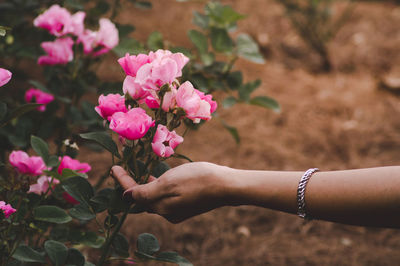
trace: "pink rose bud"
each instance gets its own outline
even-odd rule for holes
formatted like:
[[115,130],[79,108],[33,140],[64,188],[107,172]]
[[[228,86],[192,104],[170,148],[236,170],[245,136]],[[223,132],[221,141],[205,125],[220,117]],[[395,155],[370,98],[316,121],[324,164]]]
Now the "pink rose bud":
[[16,167],[19,172],[23,174],[34,175],[41,175],[43,172],[43,170],[46,170],[46,166],[42,158],[38,156],[33,156],[29,157],[28,154],[22,151],[12,151],[10,155],[9,156],[9,161],[12,166]]
[[203,120],[207,120],[211,119],[211,106],[209,102],[205,100],[202,100],[197,91],[189,81],[186,81],[179,87],[177,92],[176,99],[177,106],[183,108],[186,113],[186,117],[190,119],[195,123],[199,123],[201,119]]
[[162,109],[166,112],[167,112],[175,108],[176,102],[176,98],[177,90],[174,88],[173,87],[170,91],[166,92],[163,98],[162,107]]
[[8,83],[10,80],[12,76],[12,73],[6,69],[2,68],[0,68],[0,87]]
[[118,62],[121,66],[127,75],[134,77],[135,77],[138,70],[141,66],[150,62],[149,59],[148,55],[142,54],[138,54],[137,56],[133,55],[130,56],[128,53],[123,57],[119,59],[118,58]]
[[53,95],[34,88],[30,88],[30,89],[26,91],[25,96],[25,101],[29,103],[30,102],[35,101],[36,103],[43,104],[43,105],[38,107],[38,110],[42,112],[45,111],[46,107],[46,105],[54,100],[54,96]]
[[71,15],[67,9],[63,8],[58,5],[53,5],[47,10],[42,14],[37,17],[33,22],[34,26],[42,28],[48,30],[52,34],[58,37],[62,36],[68,33],[70,28],[71,20]]
[[158,109],[160,106],[160,101],[157,96],[150,95],[146,97],[145,102],[147,106],[151,109]]
[[140,139],[146,134],[150,127],[153,127],[155,123],[149,115],[147,115],[145,110],[139,107],[137,108],[133,108],[129,110],[129,111],[125,113],[121,112],[117,112],[112,115],[109,128],[114,131],[124,138],[131,140]]
[[3,212],[6,219],[7,218],[11,215],[16,212],[16,208],[15,210],[10,204],[6,204],[4,201],[0,201],[0,208]]
[[166,126],[159,124],[151,145],[153,150],[158,156],[163,157],[170,157],[173,153],[174,155],[174,150],[178,145],[182,143],[184,139],[180,136],[174,131],[169,131]]
[[79,204],[81,203],[74,198],[68,193],[64,191],[62,194],[63,198],[69,203],[75,205]]
[[101,95],[100,96],[98,100],[99,104],[99,105],[95,107],[95,111],[102,117],[107,120],[110,121],[112,115],[116,112],[126,112],[128,111],[125,105],[125,97],[119,94],[108,94],[107,96]]
[[38,62],[39,65],[47,65],[66,64],[73,60],[73,52],[72,48],[74,41],[69,36],[65,38],[57,39],[53,42],[42,42],[41,47],[46,51],[47,55],[41,56],[39,57]]
[[[60,183],[60,181],[54,178],[52,182],[52,177],[44,176],[40,176],[42,177],[38,178],[37,183],[35,184],[30,185],[30,189],[29,189],[28,193],[34,193],[40,195],[46,193],[48,190],[48,195],[50,195],[55,187],[56,185]],[[52,184],[52,189],[49,188],[50,183]]]
[[140,100],[138,101],[145,99],[148,95],[149,97],[150,93],[149,90],[144,89],[143,86],[136,82],[134,77],[130,76],[126,76],[126,77],[123,83],[123,90],[124,94],[128,94],[133,98],[131,99]]
[[91,166],[87,163],[82,163],[75,159],[70,158],[72,157],[67,156],[63,156],[61,159],[61,161],[57,171],[58,171],[59,174],[62,174],[62,170],[65,169],[70,169],[76,171],[80,173],[85,173],[91,170]]

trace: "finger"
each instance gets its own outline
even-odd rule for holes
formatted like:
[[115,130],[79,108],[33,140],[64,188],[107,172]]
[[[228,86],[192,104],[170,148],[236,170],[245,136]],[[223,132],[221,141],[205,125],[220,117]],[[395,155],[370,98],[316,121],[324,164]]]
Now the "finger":
[[111,170],[111,174],[119,183],[124,189],[125,190],[137,185],[137,184],[129,174],[120,166],[113,166]]
[[157,178],[153,176],[150,175],[148,179],[148,183],[152,182],[156,180],[157,180]]
[[154,181],[149,183],[141,185],[134,186],[130,188],[127,192],[129,191],[133,200],[136,202],[140,202],[144,204],[148,204],[157,200],[163,197],[164,195],[161,183],[156,181]]

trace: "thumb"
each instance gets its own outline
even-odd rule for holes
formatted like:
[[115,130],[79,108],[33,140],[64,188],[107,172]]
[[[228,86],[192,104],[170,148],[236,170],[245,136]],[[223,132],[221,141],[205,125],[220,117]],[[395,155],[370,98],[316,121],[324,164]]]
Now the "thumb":
[[139,185],[134,186],[130,188],[124,192],[123,197],[126,200],[130,200],[139,203],[147,204],[155,201],[162,197],[162,193],[159,192],[163,190],[161,190],[160,187],[159,182],[150,182],[150,183]]
[[118,165],[111,167],[111,174],[119,183],[124,189],[125,190],[135,186],[137,186],[137,184],[129,174],[120,166],[116,166]]

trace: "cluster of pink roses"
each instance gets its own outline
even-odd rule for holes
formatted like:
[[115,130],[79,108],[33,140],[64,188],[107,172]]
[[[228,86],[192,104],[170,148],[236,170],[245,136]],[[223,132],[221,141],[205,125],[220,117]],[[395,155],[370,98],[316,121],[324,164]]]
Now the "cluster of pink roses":
[[[38,156],[29,156],[26,152],[22,151],[13,151],[9,156],[9,160],[10,164],[16,168],[18,172],[22,174],[36,176],[41,176],[37,179],[37,183],[30,185],[28,193],[32,193],[41,194],[46,193],[51,194],[51,189],[48,188],[52,185],[52,189],[61,182],[57,179],[44,175],[44,170],[48,170],[42,158]],[[62,174],[63,169],[69,169],[74,170],[81,173],[85,173],[91,170],[90,165],[86,163],[82,163],[77,160],[72,158],[68,156],[59,157],[60,163],[57,170],[58,174]],[[63,195],[65,199],[69,202],[71,202],[68,196],[70,195]]]
[[[89,54],[96,56],[106,53],[117,45],[119,41],[118,31],[116,27],[109,19],[101,18],[99,22],[100,26],[98,31],[93,31],[85,28],[84,21],[86,14],[85,12],[80,11],[72,15],[68,10],[55,4],[34,20],[34,25],[47,30],[58,39],[52,42],[44,42],[40,45],[48,55],[41,56],[38,60],[38,64],[43,65],[65,64],[73,60],[74,56],[72,46],[73,48],[74,43],[78,44],[82,43],[84,52],[85,54]],[[71,38],[74,37],[75,41]]]
[[[99,98],[99,105],[94,108],[99,115],[110,122],[109,125],[110,129],[118,133],[122,137],[131,140],[135,140],[144,137],[150,128],[156,125],[156,121],[150,116],[141,107],[129,108],[126,107],[125,100],[127,94],[139,104],[144,104],[150,109],[162,110],[168,112],[190,119],[195,123],[198,123],[202,120],[207,120],[211,119],[211,114],[217,109],[217,103],[213,101],[211,95],[206,95],[194,88],[192,84],[187,81],[180,85],[177,79],[182,76],[182,69],[189,60],[186,56],[181,53],[173,53],[167,50],[158,50],[149,54],[127,55],[117,60],[127,75],[123,84],[123,92],[125,96],[117,94],[101,95]],[[170,131],[165,125],[158,124],[157,129],[152,142],[153,151],[160,157],[167,157],[171,156],[178,145],[183,142],[183,138],[174,131]]]

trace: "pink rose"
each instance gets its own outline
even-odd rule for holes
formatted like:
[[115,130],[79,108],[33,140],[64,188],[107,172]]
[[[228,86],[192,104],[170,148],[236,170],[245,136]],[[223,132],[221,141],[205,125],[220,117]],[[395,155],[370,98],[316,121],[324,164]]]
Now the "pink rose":
[[73,16],[72,14],[70,22],[69,32],[75,35],[76,36],[80,36],[84,31],[84,21],[86,14],[86,13],[82,11],[78,11],[80,12],[76,12]]
[[110,20],[102,17],[99,21],[100,26],[99,31],[95,32],[96,31],[86,30],[80,35],[78,39],[78,43],[82,43],[84,47],[84,53],[87,54],[93,53],[94,56],[98,56],[107,52],[113,48],[118,45],[119,39],[118,31],[115,25]]
[[64,191],[62,194],[63,198],[69,203],[75,205],[79,204],[81,203],[74,198],[68,193]]
[[134,77],[135,77],[137,72],[139,68],[145,64],[150,62],[149,59],[148,55],[142,54],[136,55],[138,56],[132,55],[130,56],[128,53],[123,57],[119,59],[118,58],[118,62],[121,66],[127,75]]
[[189,81],[186,81],[179,87],[177,92],[176,99],[177,106],[183,108],[186,113],[186,117],[190,119],[195,123],[199,123],[201,119],[206,120],[211,119],[211,106],[209,102],[205,100],[201,99],[197,91]]
[[61,182],[53,177],[53,181],[51,181],[52,179],[52,177],[44,176],[40,176],[42,177],[38,178],[37,183],[35,184],[30,185],[30,189],[29,189],[28,193],[34,193],[40,195],[44,193],[46,193],[49,188],[50,183],[52,183],[52,190],[51,188],[48,192],[48,195],[50,195],[55,186]]
[[151,109],[158,109],[160,106],[160,101],[156,95],[155,97],[152,93],[151,95],[147,96],[145,100],[146,105]]
[[98,100],[99,104],[99,105],[95,107],[95,111],[102,117],[107,120],[110,121],[112,115],[116,112],[127,112],[127,109],[125,105],[125,97],[119,94],[108,94],[107,96],[101,95],[100,96]]
[[148,95],[149,97],[150,93],[149,90],[144,89],[144,87],[135,81],[135,78],[131,76],[126,76],[126,77],[123,83],[123,90],[124,94],[128,94],[134,99],[139,101],[145,99]]
[[169,131],[166,126],[159,124],[158,126],[151,145],[153,150],[158,156],[163,157],[170,157],[173,153],[174,155],[174,150],[178,145],[182,143],[184,139],[180,136],[174,131]]
[[166,112],[167,112],[175,108],[176,102],[176,100],[177,90],[174,88],[173,87],[170,91],[166,92],[163,98],[162,105],[162,109]]
[[44,42],[40,45],[46,52],[49,55],[46,55],[39,57],[38,62],[39,65],[48,65],[65,64],[73,60],[73,52],[72,48],[74,41],[69,37],[57,39],[53,42]]
[[82,163],[75,159],[70,158],[72,157],[67,156],[63,156],[61,159],[61,161],[57,171],[58,171],[59,174],[62,174],[62,170],[65,169],[70,169],[76,171],[80,173],[85,173],[91,170],[91,166],[87,163]]
[[0,208],[4,213],[5,218],[7,218],[11,215],[16,212],[16,208],[15,210],[10,204],[6,204],[4,201],[0,201]]
[[42,112],[45,111],[46,107],[46,105],[54,100],[54,96],[53,95],[34,88],[30,88],[30,89],[26,91],[25,96],[26,103],[27,102],[37,101],[35,102],[43,105],[38,107],[38,110]]
[[63,8],[58,5],[53,5],[47,10],[42,14],[37,17],[34,21],[34,26],[42,28],[48,30],[52,34],[58,37],[62,36],[68,33],[70,28],[71,19],[71,15],[67,9]]
[[212,100],[212,95],[210,94],[206,95],[202,92],[198,90],[196,90],[196,92],[200,97],[203,100],[207,101],[210,105],[211,106],[210,111],[211,114],[214,113],[217,108],[217,102]]
[[38,156],[33,156],[29,157],[28,154],[22,151],[12,151],[10,155],[9,156],[9,161],[12,166],[16,167],[19,172],[23,174],[34,175],[41,175],[46,168],[46,166],[42,158]]
[[149,115],[147,115],[145,110],[139,107],[137,108],[133,108],[129,110],[129,111],[125,113],[121,112],[117,112],[112,115],[109,128],[114,131],[124,138],[131,140],[140,139],[146,134],[150,127],[154,126],[155,123]]
[[6,69],[2,68],[0,68],[0,87],[8,83],[10,80],[12,76],[12,73]]

